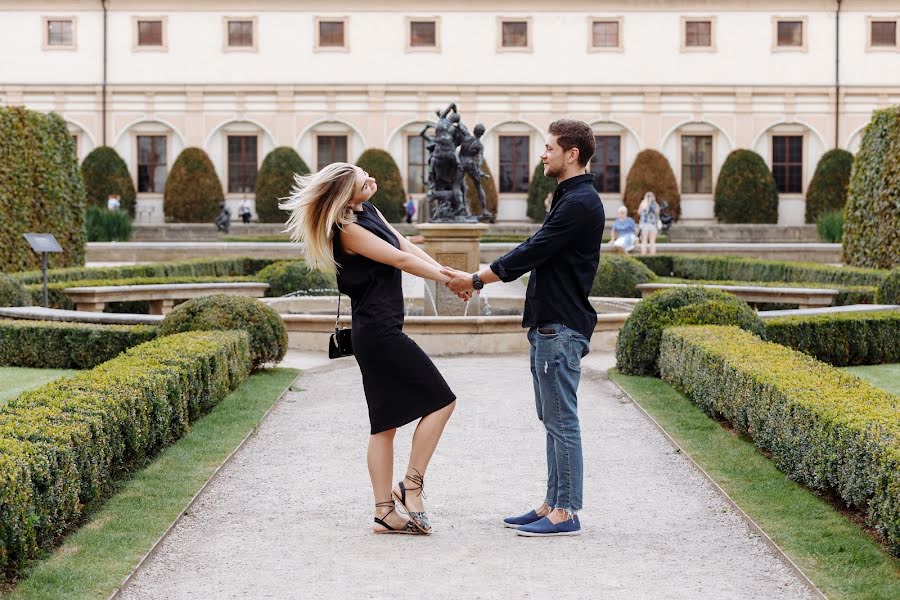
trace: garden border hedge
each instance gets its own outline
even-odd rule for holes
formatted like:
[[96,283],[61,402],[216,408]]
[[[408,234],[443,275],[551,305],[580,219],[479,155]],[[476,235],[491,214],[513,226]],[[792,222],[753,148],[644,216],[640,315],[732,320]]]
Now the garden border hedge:
[[766,339],[812,356],[821,361],[834,366],[868,365],[900,362],[900,311],[891,311],[780,317],[764,320]]
[[55,543],[63,533],[77,525],[83,513],[109,493],[112,481],[190,430],[190,423],[225,397],[250,375],[248,335],[243,331],[185,333],[161,338],[127,350],[124,354],[90,370],[51,383],[21,395],[0,410],[0,568],[11,578],[25,565]]
[[0,365],[5,366],[51,369],[87,369],[114,358],[127,349],[152,340],[157,336],[158,327],[149,325],[101,325],[43,321],[15,320],[0,320]]
[[891,554],[900,555],[900,398],[861,379],[787,347],[762,340],[733,326],[672,327],[663,333],[659,363],[662,378],[685,394],[710,416],[727,419],[735,429],[750,436],[760,449],[770,454],[778,467],[794,480],[822,493],[835,492],[847,505],[864,512],[868,523],[885,536]]

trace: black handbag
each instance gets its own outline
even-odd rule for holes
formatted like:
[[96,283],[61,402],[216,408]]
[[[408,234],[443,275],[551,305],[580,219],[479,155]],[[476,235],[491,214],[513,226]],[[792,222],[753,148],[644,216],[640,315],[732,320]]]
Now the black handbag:
[[339,328],[340,308],[340,293],[339,291],[338,307],[334,333],[330,335],[328,353],[329,359],[334,359],[353,355],[353,351],[351,337],[351,328]]

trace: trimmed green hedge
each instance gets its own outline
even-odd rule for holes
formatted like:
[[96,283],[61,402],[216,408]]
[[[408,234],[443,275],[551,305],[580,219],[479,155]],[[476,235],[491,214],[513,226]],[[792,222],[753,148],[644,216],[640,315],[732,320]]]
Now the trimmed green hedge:
[[854,160],[847,195],[842,253],[842,260],[845,264],[862,267],[892,268],[900,265],[900,209],[900,105],[874,112],[872,118],[865,130],[859,151]]
[[305,175],[310,174],[310,169],[293,148],[282,146],[271,151],[264,159],[256,179],[255,200],[256,213],[260,222],[271,223],[286,223],[287,213],[278,208],[280,199],[288,196],[294,184],[294,174]]
[[70,378],[63,378],[20,396],[0,410],[0,568],[9,578],[55,543],[59,536],[79,524],[82,514],[104,498],[117,478],[190,430],[190,423],[215,405],[247,378],[250,369],[248,335],[242,332],[224,332],[196,332],[161,338],[130,349],[116,358]]
[[760,318],[745,302],[730,294],[721,291],[692,286],[690,287],[669,289],[656,292],[638,303],[620,330],[616,343],[616,366],[623,373],[631,375],[658,375],[657,363],[661,338],[664,328],[680,325],[698,325],[702,324],[735,325],[764,336],[764,327]]
[[248,332],[251,366],[254,371],[266,365],[279,362],[286,353],[288,341],[285,324],[279,313],[265,304],[253,298],[238,296],[228,296],[219,294],[189,300],[175,307],[165,318],[160,327],[160,335],[165,336],[188,331],[209,330],[242,330]]
[[814,282],[794,282],[760,281],[718,280],[699,280],[683,278],[664,277],[658,279],[658,283],[676,283],[700,285],[722,285],[745,286],[778,287],[823,288],[837,289],[838,293],[832,306],[843,306],[855,304],[875,304],[876,287],[872,286],[840,286],[833,284],[825,284]]
[[86,210],[85,226],[88,242],[130,241],[132,233],[132,218],[124,211],[111,211],[103,207],[91,206]]
[[220,181],[210,158],[203,149],[196,147],[188,147],[181,152],[172,167],[165,184],[163,207],[166,220],[170,222],[199,223],[212,223],[220,211],[219,205],[224,202],[224,192]]
[[880,304],[900,305],[900,268],[894,268],[878,287],[876,293],[876,301]]
[[84,183],[79,171],[74,142],[63,119],[55,113],[44,114],[19,107],[0,107],[0,249],[0,270],[8,272],[40,268],[41,256],[32,251],[22,234],[28,232],[52,233],[64,251],[50,254],[49,267],[84,265],[85,247],[84,219],[86,204]]
[[[48,282],[118,279],[126,279],[143,277],[221,277],[253,275],[277,260],[271,259],[261,259],[242,257],[237,258],[203,259],[130,265],[114,267],[86,267],[48,270]],[[24,284],[33,284],[42,283],[42,276],[39,270],[10,274],[10,277]]]
[[0,272],[0,306],[29,306],[32,302],[32,296],[24,287],[20,282]]
[[[257,281],[257,277],[247,276],[230,277],[142,277],[123,279],[104,279],[55,282],[48,285],[48,307],[68,310],[75,310],[75,305],[65,294],[63,290],[73,287],[143,285],[229,282]],[[137,301],[135,302],[111,303],[107,304],[107,312],[125,312],[146,313],[149,308],[142,308],[148,303]],[[24,286],[31,296],[33,305],[43,306],[43,287],[41,283]],[[114,305],[129,305],[131,309],[117,310]]]
[[820,158],[805,197],[805,223],[816,223],[822,213],[832,210],[843,212],[847,199],[847,193],[853,161],[853,154],[843,149],[831,149]]
[[120,195],[120,209],[134,218],[136,194],[134,184],[126,164],[114,148],[102,146],[91,151],[84,159],[81,166],[81,172],[85,185],[88,205],[106,209],[109,195]]
[[796,281],[845,286],[877,286],[888,276],[887,270],[847,267],[838,267],[816,263],[756,259],[740,257],[718,256],[657,255],[656,257],[638,256],[634,257],[648,266],[658,275],[700,280],[766,281],[787,282]]
[[781,317],[764,320],[766,339],[812,356],[834,366],[869,365],[900,362],[900,311],[845,313],[818,315]]
[[392,156],[384,150],[371,148],[365,151],[358,159],[357,166],[368,172],[371,177],[375,178],[377,185],[377,190],[370,200],[390,223],[397,223],[405,220],[405,210],[406,196],[400,171]]
[[820,492],[834,492],[847,504],[865,513],[868,523],[885,536],[891,553],[900,556],[900,398],[873,386],[859,378],[782,345],[762,341],[751,334],[734,327],[677,327],[663,333],[659,362],[661,377],[685,394],[704,411],[714,417],[727,419],[736,430],[750,436],[758,447],[771,455],[777,466],[794,480]]
[[154,339],[157,334],[158,327],[143,325],[100,325],[43,321],[11,320],[0,320],[0,365],[18,367],[64,369],[87,369],[114,358],[127,349]]
[[731,152],[726,159],[717,178],[714,194],[714,213],[719,223],[778,223],[778,194],[774,177],[762,157],[752,150],[738,149]]
[[267,292],[267,296],[278,297],[294,292],[303,292],[307,295],[335,295],[337,288],[336,275],[309,268],[304,261],[279,261],[263,269],[255,275],[254,279],[268,283],[270,287]]
[[631,257],[616,255],[603,255],[600,260],[590,293],[591,296],[619,297],[641,297],[640,293],[635,286],[639,284],[655,281],[656,277],[652,271],[639,261]]

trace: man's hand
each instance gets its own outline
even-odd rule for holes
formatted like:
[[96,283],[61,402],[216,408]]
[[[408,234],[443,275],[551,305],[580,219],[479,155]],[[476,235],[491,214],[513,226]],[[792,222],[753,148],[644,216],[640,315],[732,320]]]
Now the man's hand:
[[459,295],[466,293],[471,297],[472,292],[474,291],[472,278],[471,274],[445,266],[441,270],[442,274],[449,276],[451,280],[445,284],[450,290]]

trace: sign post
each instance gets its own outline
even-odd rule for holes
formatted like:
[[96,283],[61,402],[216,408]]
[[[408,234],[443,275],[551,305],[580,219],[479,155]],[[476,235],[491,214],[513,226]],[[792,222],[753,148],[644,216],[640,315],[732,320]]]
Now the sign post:
[[24,235],[32,250],[42,255],[43,294],[45,308],[49,308],[48,291],[47,271],[48,261],[48,254],[53,253],[62,252],[63,250],[55,238],[52,234],[26,233]]

